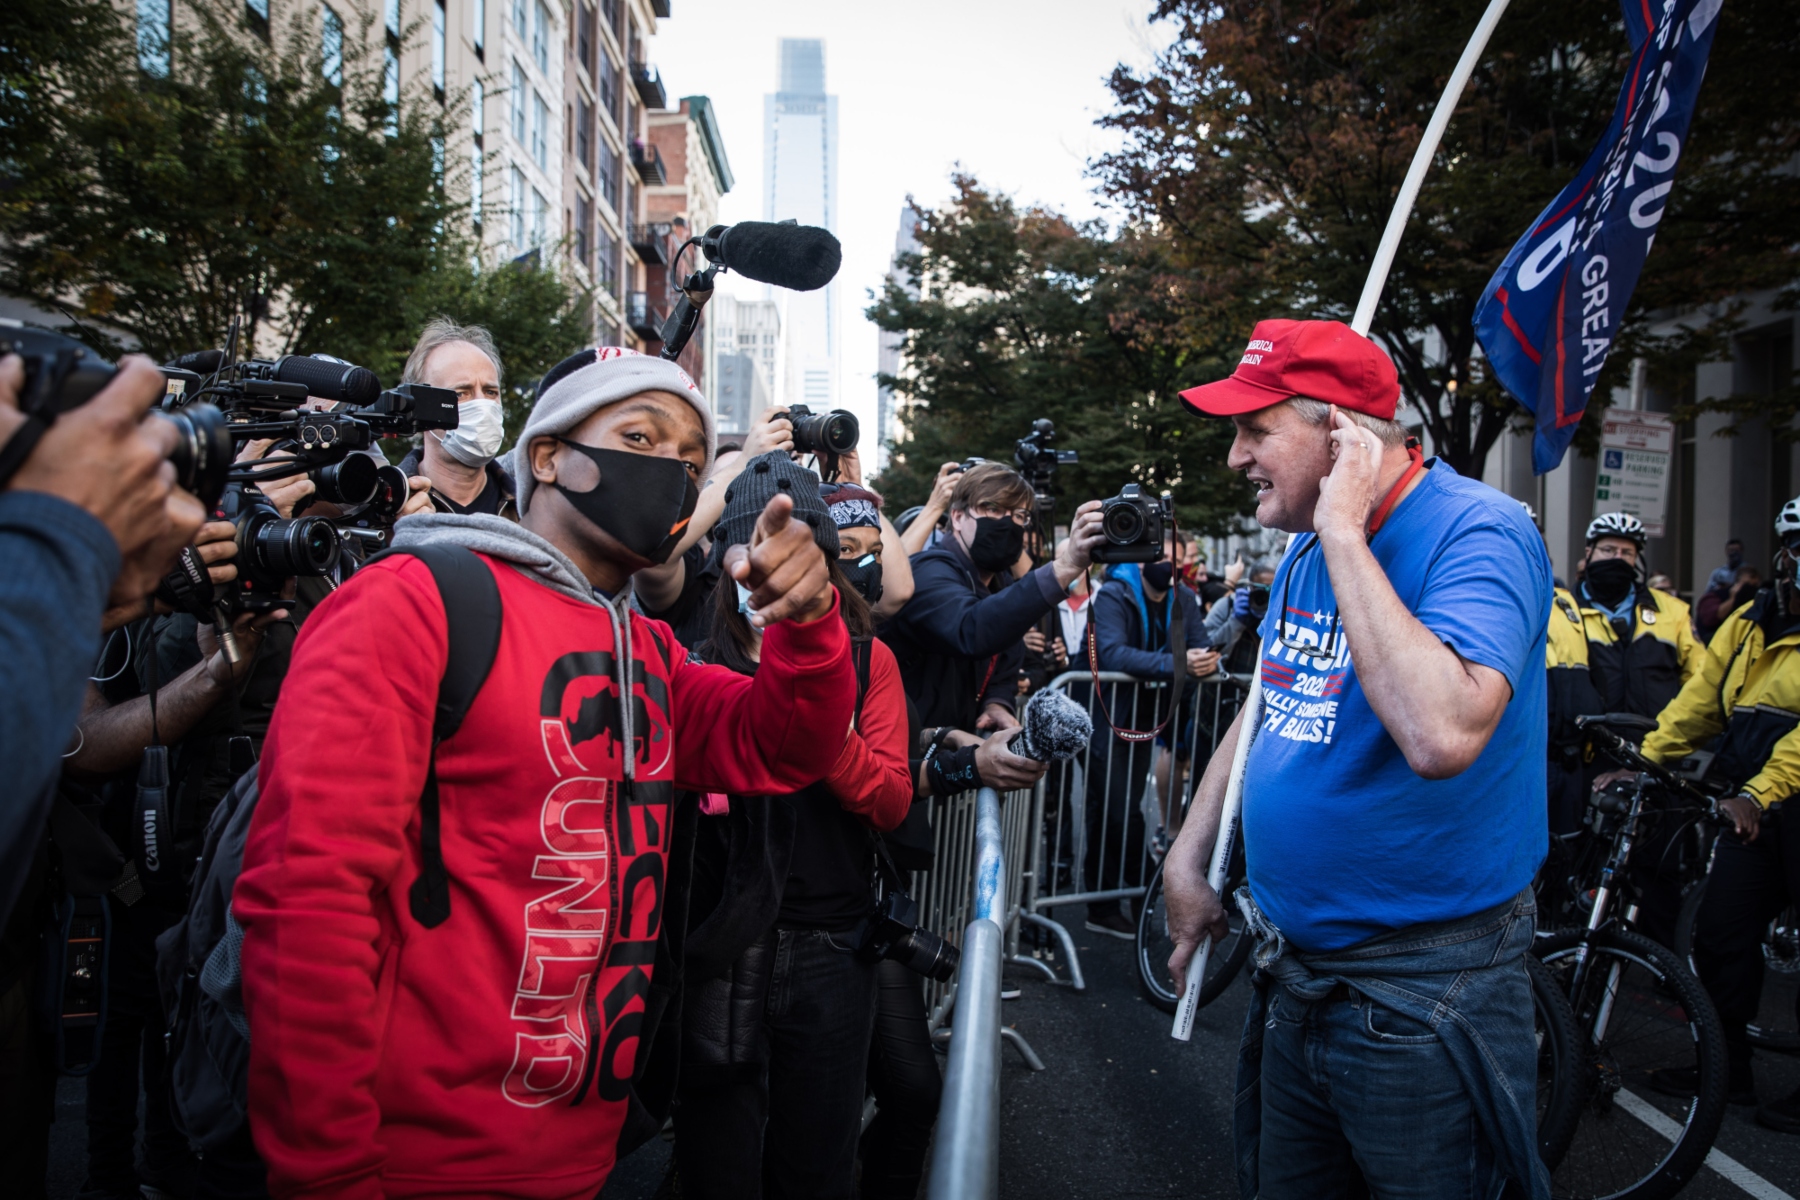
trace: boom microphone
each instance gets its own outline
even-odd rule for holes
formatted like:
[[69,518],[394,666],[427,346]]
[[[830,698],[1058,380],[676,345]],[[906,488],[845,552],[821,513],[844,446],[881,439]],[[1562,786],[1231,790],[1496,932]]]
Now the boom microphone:
[[349,402],[354,408],[370,405],[379,397],[381,390],[378,378],[370,370],[327,356],[287,355],[275,361],[274,379],[279,382],[304,384],[310,395],[327,400]]
[[167,369],[190,372],[203,377],[211,375],[219,369],[224,360],[224,351],[217,349],[212,349],[186,353],[162,365]]
[[827,228],[782,223],[742,222],[732,226],[714,226],[703,235],[700,245],[708,260],[749,279],[796,291],[812,291],[823,287],[833,279],[841,264],[841,243]]

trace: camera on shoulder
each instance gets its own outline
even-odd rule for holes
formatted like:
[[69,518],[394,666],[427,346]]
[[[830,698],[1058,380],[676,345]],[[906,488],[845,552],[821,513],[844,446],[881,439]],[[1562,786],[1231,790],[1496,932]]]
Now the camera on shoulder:
[[1116,496],[1103,501],[1101,513],[1105,543],[1093,550],[1092,560],[1104,563],[1145,563],[1163,559],[1166,530],[1173,527],[1172,496],[1166,491],[1156,501],[1144,495],[1138,484],[1125,484]]

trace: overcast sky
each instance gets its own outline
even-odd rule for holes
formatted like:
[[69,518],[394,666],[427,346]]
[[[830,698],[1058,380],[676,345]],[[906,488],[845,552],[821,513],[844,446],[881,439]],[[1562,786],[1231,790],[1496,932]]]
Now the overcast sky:
[[[671,98],[699,93],[712,97],[736,184],[722,203],[721,221],[762,220],[762,97],[776,89],[778,38],[819,38],[825,42],[826,89],[839,97],[839,235],[844,247],[839,300],[844,327],[839,396],[874,435],[877,330],[861,314],[888,268],[903,203],[909,193],[929,208],[948,196],[950,171],[957,165],[1026,203],[1043,202],[1080,218],[1104,213],[1083,170],[1088,159],[1116,144],[1113,135],[1093,124],[1111,106],[1104,81],[1117,63],[1144,66],[1167,33],[1146,23],[1150,0],[719,0],[672,0],[673,18],[661,22],[649,49]],[[760,286],[735,282],[748,299],[760,295]]]

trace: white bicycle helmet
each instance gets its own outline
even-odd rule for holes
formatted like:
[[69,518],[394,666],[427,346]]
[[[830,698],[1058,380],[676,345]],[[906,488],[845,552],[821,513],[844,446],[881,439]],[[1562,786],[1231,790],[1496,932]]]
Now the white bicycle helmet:
[[[1603,537],[1623,538],[1633,541],[1640,551],[1645,548],[1647,537],[1643,524],[1636,516],[1621,512],[1602,513],[1587,526],[1586,541],[1590,546]],[[1795,527],[1800,528],[1800,523]]]
[[1774,526],[1779,540],[1785,541],[1790,534],[1800,533],[1800,496],[1785,503],[1778,514]]

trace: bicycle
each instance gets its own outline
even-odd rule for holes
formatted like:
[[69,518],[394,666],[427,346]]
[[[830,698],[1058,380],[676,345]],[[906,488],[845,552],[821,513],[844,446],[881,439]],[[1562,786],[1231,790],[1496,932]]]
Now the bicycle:
[[[1643,827],[1647,799],[1655,792],[1668,808],[1691,807],[1716,816],[1716,802],[1660,766],[1650,762],[1618,731],[1645,732],[1655,723],[1634,715],[1610,714],[1576,719],[1609,756],[1637,773],[1629,789],[1595,793],[1593,827],[1606,852],[1592,878],[1576,877],[1576,893],[1588,908],[1585,926],[1541,936],[1533,950],[1573,1008],[1585,1058],[1570,1082],[1581,1097],[1581,1118],[1552,1182],[1557,1197],[1664,1200],[1687,1185],[1705,1160],[1725,1114],[1727,1081],[1724,1040],[1718,1017],[1698,980],[1677,954],[1631,928],[1638,915],[1627,871]],[[1680,1104],[1662,1093],[1691,1082],[1693,1095]]]
[[[1140,994],[1162,1012],[1174,1014],[1178,1000],[1168,962],[1175,945],[1169,936],[1162,882],[1165,863],[1159,863],[1149,882],[1139,910],[1135,949]],[[1212,950],[1196,1003],[1203,1007],[1219,997],[1241,971],[1253,948],[1253,940],[1237,907],[1235,897],[1246,882],[1244,854],[1240,839],[1234,847],[1226,885],[1220,897],[1231,933]]]

